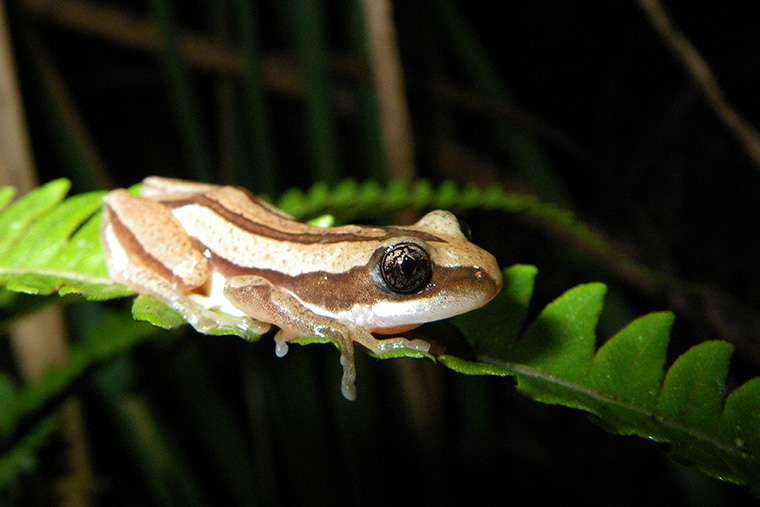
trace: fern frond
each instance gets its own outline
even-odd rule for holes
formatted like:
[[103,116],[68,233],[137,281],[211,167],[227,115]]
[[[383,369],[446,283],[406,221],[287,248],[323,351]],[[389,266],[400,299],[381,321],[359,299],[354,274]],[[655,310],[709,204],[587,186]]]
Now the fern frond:
[[478,357],[476,362],[450,356],[438,357],[443,364],[461,373],[516,377],[518,391],[535,400],[581,409],[598,416],[606,430],[621,434],[635,434],[655,441],[669,443],[673,457],[715,477],[750,486],[755,494],[760,490],[760,378],[753,379],[726,398],[725,394],[729,360],[734,348],[726,342],[712,341],[697,345],[685,353],[665,373],[666,351],[674,315],[666,312],[649,314],[632,322],[596,350],[595,330],[606,289],[601,283],[575,287],[547,306],[535,321],[522,333],[506,330],[506,340],[500,344],[491,334],[489,324],[506,312],[513,317],[524,315],[526,284],[532,282],[536,269],[530,266],[516,266],[505,271],[505,285],[497,299],[485,308],[454,319],[470,341]]
[[44,295],[56,292],[61,294],[78,293],[90,299],[108,299],[132,294],[126,288],[111,281],[107,273],[99,230],[101,217],[99,212],[105,192],[91,192],[63,200],[70,186],[68,180],[58,179],[38,188],[0,212],[0,285],[12,291]]

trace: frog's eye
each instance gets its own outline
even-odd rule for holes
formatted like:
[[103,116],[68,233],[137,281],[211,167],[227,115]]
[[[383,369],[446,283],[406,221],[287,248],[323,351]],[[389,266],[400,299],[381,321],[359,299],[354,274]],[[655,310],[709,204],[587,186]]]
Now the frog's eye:
[[381,276],[387,287],[394,292],[404,294],[417,292],[426,286],[432,275],[430,258],[426,251],[419,245],[412,243],[400,243],[390,247],[384,254],[380,262],[379,268]]

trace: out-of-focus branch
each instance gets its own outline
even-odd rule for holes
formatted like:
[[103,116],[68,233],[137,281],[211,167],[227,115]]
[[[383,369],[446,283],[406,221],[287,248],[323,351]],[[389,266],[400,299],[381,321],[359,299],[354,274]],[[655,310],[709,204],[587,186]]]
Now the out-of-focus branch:
[[16,74],[10,37],[7,28],[4,1],[0,0],[0,186],[12,185],[20,192],[27,192],[36,186],[36,180],[34,176],[34,168],[24,115],[21,106],[22,102]]
[[[108,5],[78,0],[25,0],[21,4],[27,13],[39,19],[45,19],[70,28],[82,33],[93,35],[127,47],[138,48],[161,52],[161,43],[155,25],[146,19],[142,19],[126,11]],[[242,57],[219,44],[199,36],[184,33],[182,37],[182,46],[186,57],[195,65],[219,71],[240,72],[243,66]]]
[[[27,14],[38,20],[45,20],[76,31],[131,48],[140,49],[159,54],[161,50],[161,44],[154,24],[148,19],[144,19],[127,11],[114,7],[82,0],[25,0],[21,4]],[[188,65],[196,69],[234,75],[242,75],[245,63],[243,57],[238,51],[211,37],[184,31],[179,36],[183,55]],[[303,83],[295,60],[276,57],[269,57],[262,62],[268,86],[287,94],[303,95]],[[356,62],[332,56],[330,63],[331,69],[344,74],[356,73]]]
[[395,27],[392,16],[392,7],[389,0],[364,0],[363,7],[365,25],[368,42],[368,56],[372,79],[378,100],[381,126],[388,172],[395,179],[411,180],[415,178],[414,149],[411,122],[407,105],[402,67],[396,42]]
[[639,0],[639,4],[651,23],[670,50],[681,63],[712,109],[728,129],[741,143],[748,157],[754,162],[756,169],[760,170],[760,135],[755,128],[736,111],[728,102],[715,76],[707,63],[693,45],[669,18],[659,0]]

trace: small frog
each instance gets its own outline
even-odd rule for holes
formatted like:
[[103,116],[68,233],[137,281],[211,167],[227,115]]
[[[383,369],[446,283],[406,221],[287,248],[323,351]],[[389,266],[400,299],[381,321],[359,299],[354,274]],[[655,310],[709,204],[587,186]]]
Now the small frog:
[[241,188],[213,185],[151,176],[144,181],[140,198],[123,189],[114,190],[105,198],[102,234],[110,277],[139,293],[152,295],[180,312],[201,333],[220,327],[236,327],[260,335],[274,325],[280,328],[275,337],[277,355],[284,356],[289,340],[315,336],[333,341],[339,346],[343,368],[342,393],[348,400],[356,397],[353,343],[359,343],[378,355],[400,348],[428,352],[429,342],[398,337],[380,338],[375,335],[396,335],[425,323],[451,317],[486,305],[501,289],[502,275],[494,257],[469,241],[455,216],[447,211],[432,211],[410,226],[371,227],[350,225],[326,229],[296,222],[292,217]]

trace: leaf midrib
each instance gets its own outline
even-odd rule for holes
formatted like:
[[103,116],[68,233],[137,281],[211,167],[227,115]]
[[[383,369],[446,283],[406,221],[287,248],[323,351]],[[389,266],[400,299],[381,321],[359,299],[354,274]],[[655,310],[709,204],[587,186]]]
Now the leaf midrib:
[[66,279],[82,283],[86,283],[106,285],[113,285],[116,283],[109,278],[94,275],[90,275],[79,272],[59,270],[48,270],[36,268],[16,268],[0,266],[0,275],[31,275],[44,277],[46,276]]
[[[505,369],[505,374],[515,374],[519,384],[520,376],[554,384],[568,390],[573,391],[600,403],[604,406],[614,406],[625,412],[649,419],[656,423],[655,429],[661,428],[684,433],[687,437],[713,447],[716,452],[737,459],[750,461],[756,466],[760,467],[760,457],[742,451],[716,435],[674,419],[665,417],[650,409],[618,398],[585,385],[562,378],[523,364],[500,361],[489,358],[479,358],[480,362]],[[663,443],[675,443],[666,437],[668,432],[663,431],[661,435],[643,435],[636,427],[635,423],[629,424],[619,434],[636,434]],[[573,406],[600,417],[607,421],[611,420],[610,414],[600,414],[589,404],[569,404],[566,399],[561,406]],[[620,417],[615,417],[614,421],[623,422],[627,420]],[[616,424],[615,428],[620,428],[620,424]]]

